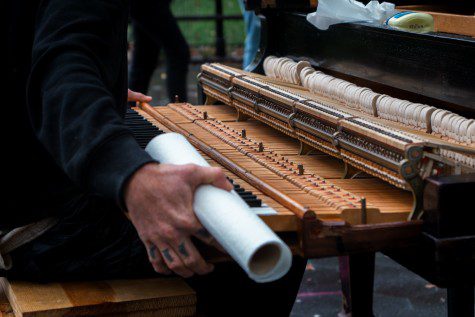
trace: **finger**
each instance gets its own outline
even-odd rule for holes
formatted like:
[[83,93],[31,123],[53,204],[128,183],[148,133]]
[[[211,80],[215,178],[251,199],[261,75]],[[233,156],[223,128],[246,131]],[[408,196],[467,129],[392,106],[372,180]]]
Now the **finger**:
[[179,245],[175,247],[175,251],[180,257],[182,261],[187,267],[189,269],[195,273],[202,275],[209,273],[214,269],[213,265],[206,262],[193,244],[190,239],[186,238]]
[[214,247],[220,251],[224,253],[226,253],[226,251],[224,249],[217,241],[205,228],[201,228],[193,234],[193,235],[201,241],[205,243]]
[[148,96],[138,92],[135,92],[129,89],[128,92],[128,101],[148,102],[149,102],[153,99],[152,98],[151,96]]
[[170,270],[179,275],[185,278],[191,277],[193,275],[193,271],[188,268],[183,262],[180,257],[176,254],[175,250],[167,244],[156,243],[156,244],[165,263]]
[[215,167],[197,167],[191,174],[191,181],[193,188],[203,184],[210,184],[219,188],[229,191],[233,189],[232,185],[227,179],[224,173],[221,168]]
[[157,248],[154,244],[148,244],[147,247],[147,251],[149,258],[149,260],[152,265],[154,269],[157,273],[162,274],[168,275],[172,273],[171,272],[166,265],[160,253]]

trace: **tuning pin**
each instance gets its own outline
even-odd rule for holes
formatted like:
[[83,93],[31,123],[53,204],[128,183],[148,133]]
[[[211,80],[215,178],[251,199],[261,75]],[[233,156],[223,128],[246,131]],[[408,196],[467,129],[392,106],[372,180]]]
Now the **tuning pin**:
[[206,120],[208,119],[208,115],[207,111],[204,111],[203,114],[203,119]]
[[304,173],[304,169],[303,164],[298,164],[297,169],[298,167],[298,173],[299,175],[303,175]]
[[258,147],[258,152],[263,152],[264,150],[264,146],[262,142],[259,142]]
[[246,138],[246,130],[244,129],[243,128],[241,134],[242,138]]

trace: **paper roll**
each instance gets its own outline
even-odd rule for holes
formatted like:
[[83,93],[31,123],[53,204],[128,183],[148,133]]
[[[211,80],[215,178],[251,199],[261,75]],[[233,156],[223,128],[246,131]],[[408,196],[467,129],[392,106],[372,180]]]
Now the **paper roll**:
[[[202,224],[238,264],[244,269],[251,279],[259,283],[269,282],[279,279],[287,273],[292,263],[292,254],[288,247],[257,215],[252,212],[248,206],[234,191],[228,192],[210,185],[202,185],[195,191],[193,207],[196,215]],[[207,162],[189,142],[182,135],[175,133],[166,133],[158,136],[151,140],[145,150],[155,159],[162,163],[181,165],[186,164],[194,164],[206,167],[210,166]]]

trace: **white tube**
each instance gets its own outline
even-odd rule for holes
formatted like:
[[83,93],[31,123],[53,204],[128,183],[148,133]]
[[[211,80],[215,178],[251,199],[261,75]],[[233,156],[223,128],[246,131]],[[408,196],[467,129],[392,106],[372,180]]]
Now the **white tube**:
[[[257,215],[253,213],[244,201],[234,192],[228,192],[210,185],[201,185],[195,192],[193,205],[196,216],[202,224],[238,264],[244,269],[251,279],[261,283],[274,281],[285,275],[290,268],[292,261],[292,254],[288,247]],[[188,164],[194,164],[206,167],[210,166],[207,162],[189,142],[182,135],[175,133],[160,134],[150,141],[146,148],[147,152],[155,159],[162,163],[179,165]]]

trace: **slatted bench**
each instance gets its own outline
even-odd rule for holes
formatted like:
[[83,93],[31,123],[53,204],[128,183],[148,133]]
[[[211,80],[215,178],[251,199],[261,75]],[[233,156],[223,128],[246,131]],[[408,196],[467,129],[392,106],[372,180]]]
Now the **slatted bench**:
[[21,281],[10,281],[1,277],[0,282],[4,292],[0,296],[0,304],[1,316],[29,317],[82,316],[160,316],[171,317],[194,316],[196,312],[196,293],[181,279],[175,278],[136,279],[81,282],[72,282],[41,284],[37,284]]

